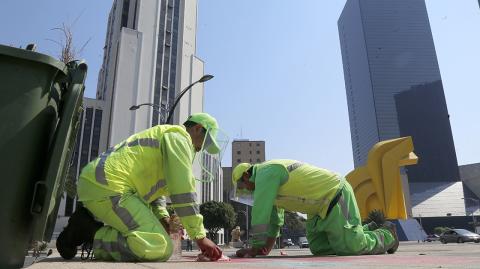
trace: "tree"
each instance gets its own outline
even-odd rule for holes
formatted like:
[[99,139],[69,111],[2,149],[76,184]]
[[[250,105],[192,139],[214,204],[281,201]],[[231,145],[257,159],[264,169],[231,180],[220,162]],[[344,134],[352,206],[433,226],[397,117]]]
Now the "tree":
[[305,223],[305,219],[296,213],[294,212],[285,211],[284,217],[285,223],[286,228],[291,231],[305,231],[306,224]]
[[59,31],[62,35],[60,41],[51,39],[46,39],[55,43],[61,47],[61,52],[58,56],[59,60],[66,64],[78,58],[81,54],[83,50],[89,42],[92,39],[90,38],[82,45],[80,49],[77,49],[74,43],[73,35],[72,30],[73,26],[79,17],[78,17],[72,25],[68,25],[63,22],[61,27],[56,27],[50,30]]
[[204,225],[208,232],[208,236],[211,240],[216,241],[216,235],[219,230],[223,227],[227,232],[235,225],[236,217],[236,213],[231,205],[223,202],[212,201],[208,201],[200,206],[200,212],[204,218]]
[[294,239],[303,236],[305,236],[306,232],[306,225],[305,221],[306,221],[303,217],[294,212],[285,211],[284,216],[284,226],[282,227],[282,231],[281,235],[283,238],[287,238]]
[[439,226],[441,227],[435,227],[433,231],[434,231],[434,234],[439,235],[440,235],[444,232],[448,230],[449,230],[451,229],[447,227],[443,227]]

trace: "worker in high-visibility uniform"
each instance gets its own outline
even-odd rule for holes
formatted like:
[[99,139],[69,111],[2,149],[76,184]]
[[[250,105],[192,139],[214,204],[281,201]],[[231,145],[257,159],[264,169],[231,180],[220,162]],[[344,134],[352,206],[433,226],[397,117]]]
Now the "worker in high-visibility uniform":
[[[183,126],[175,125],[158,125],[133,135],[101,155],[82,169],[77,185],[78,200],[82,202],[86,209],[77,210],[71,217],[67,226],[57,240],[57,248],[63,258],[70,259],[75,257],[77,246],[92,243],[95,258],[101,260],[128,261],[167,261],[172,253],[172,243],[167,230],[169,215],[167,211],[164,197],[169,196],[173,207],[188,235],[195,241],[204,255],[213,261],[219,259],[223,253],[218,246],[207,238],[197,200],[195,181],[192,168],[195,153],[205,151],[212,156],[220,153],[223,146],[218,138],[218,125],[216,119],[205,113],[197,113],[190,116]],[[100,221],[95,221],[90,213]]]
[[258,255],[267,255],[274,245],[284,221],[284,210],[307,214],[307,220],[306,225],[309,247],[313,255],[349,255],[393,253],[398,247],[398,241],[394,224],[389,222],[382,225],[373,223],[363,226],[352,188],[348,182],[341,176],[327,170],[304,163],[292,160],[273,160],[253,165],[244,162],[236,166],[232,173],[232,180],[234,184],[235,198],[239,200],[251,198],[253,193],[253,203],[251,224],[252,248],[239,249],[236,256],[243,257],[254,257]]

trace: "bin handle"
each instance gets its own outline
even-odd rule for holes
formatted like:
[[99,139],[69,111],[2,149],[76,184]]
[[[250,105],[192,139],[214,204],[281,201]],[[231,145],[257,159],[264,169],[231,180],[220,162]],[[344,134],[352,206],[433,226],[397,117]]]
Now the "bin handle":
[[35,183],[33,197],[30,209],[30,213],[33,214],[41,214],[42,210],[43,210],[44,202],[47,190],[46,183],[43,181],[39,181]]

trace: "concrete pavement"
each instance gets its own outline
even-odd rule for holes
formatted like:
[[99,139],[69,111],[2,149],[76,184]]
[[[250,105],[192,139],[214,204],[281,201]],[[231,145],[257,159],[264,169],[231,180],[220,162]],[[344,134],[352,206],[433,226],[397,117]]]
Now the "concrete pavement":
[[[267,257],[242,259],[232,258],[228,261],[214,262],[195,262],[198,252],[183,252],[182,257],[176,260],[171,260],[166,263],[122,263],[91,261],[84,261],[79,258],[69,261],[63,260],[56,251],[50,256],[28,267],[30,269],[53,269],[57,268],[76,269],[122,269],[131,268],[135,269],[178,268],[193,268],[197,269],[210,268],[277,268],[281,269],[286,268],[400,268],[480,268],[480,244],[471,243],[457,244],[442,244],[438,242],[429,243],[401,242],[399,249],[396,253],[391,255],[353,256],[337,257],[339,256],[317,257],[312,256],[308,250],[295,248],[275,250]],[[236,249],[225,249],[224,253],[228,256],[233,255]]]

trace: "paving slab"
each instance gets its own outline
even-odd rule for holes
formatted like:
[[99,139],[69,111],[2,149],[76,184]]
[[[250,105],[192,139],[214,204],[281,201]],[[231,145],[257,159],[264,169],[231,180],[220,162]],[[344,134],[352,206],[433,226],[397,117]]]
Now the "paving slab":
[[[181,258],[163,263],[131,263],[103,262],[92,260],[85,261],[78,258],[68,261],[62,259],[54,249],[52,255],[28,267],[30,269],[53,269],[57,268],[76,269],[128,269],[187,268],[193,269],[214,268],[243,268],[247,269],[254,268],[331,268],[389,268],[393,269],[402,268],[480,268],[480,244],[471,243],[457,244],[442,244],[438,242],[429,243],[401,242],[399,249],[395,254],[351,256],[334,256],[316,257],[311,255],[308,249],[292,248],[272,251],[269,256],[258,258],[251,258],[241,259],[232,257],[229,261],[211,262],[196,262],[198,251],[188,252],[183,252]],[[236,249],[224,249],[224,253],[228,256],[233,256]]]

